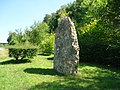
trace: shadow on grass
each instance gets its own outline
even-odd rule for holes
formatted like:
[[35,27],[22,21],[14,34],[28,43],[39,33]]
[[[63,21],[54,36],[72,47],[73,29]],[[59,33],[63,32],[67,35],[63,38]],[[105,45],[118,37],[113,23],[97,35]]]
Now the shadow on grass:
[[72,83],[68,85],[69,84],[61,84],[63,83],[67,83],[64,81],[65,82],[61,81],[56,81],[52,82],[44,82],[35,86],[34,86],[27,90],[83,90],[83,87],[78,85],[73,84],[75,83],[72,84]]
[[37,55],[46,56],[51,56],[48,54],[44,54],[41,53]]
[[93,63],[89,63],[83,62],[79,64],[79,68],[81,68],[82,66],[82,68],[87,66],[98,67],[96,68],[106,69],[114,72],[115,71],[116,72],[120,72],[120,69],[118,68],[113,67],[100,64]]
[[115,78],[110,79],[109,77],[104,77],[92,78],[86,79],[88,78],[81,78],[81,80],[79,76],[79,78],[72,77],[74,78],[68,78],[66,76],[64,80],[59,80],[51,82],[44,82],[34,86],[27,90],[103,90],[101,89],[106,90],[119,90],[120,86],[119,87],[120,82],[119,79],[115,79]]
[[[106,90],[119,90],[120,88],[120,73],[115,72],[98,65],[89,64],[89,63],[87,64],[83,63],[85,64],[81,64],[80,69],[80,74],[75,76],[65,76],[59,77],[59,79],[52,82],[40,82],[40,84],[33,86],[28,90],[103,90],[101,89]],[[33,74],[37,74],[50,75],[56,75],[56,72],[52,69],[33,68],[29,68],[23,71],[25,71],[25,72]]]
[[36,74],[47,75],[58,75],[62,76],[62,74],[57,73],[54,69],[50,69],[38,68],[28,68],[24,70],[24,72],[32,74]]
[[32,62],[28,59],[21,60],[17,60],[11,59],[12,60],[8,60],[6,61],[0,62],[0,65],[13,64],[21,64],[26,63],[30,63]]
[[54,60],[54,57],[50,57],[48,58],[46,59],[48,60]]

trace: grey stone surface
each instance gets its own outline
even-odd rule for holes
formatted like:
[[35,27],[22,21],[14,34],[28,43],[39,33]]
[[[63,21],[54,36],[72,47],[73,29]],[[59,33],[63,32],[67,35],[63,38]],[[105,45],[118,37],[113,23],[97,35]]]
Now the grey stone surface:
[[57,72],[67,75],[75,74],[77,73],[77,69],[79,62],[79,50],[80,50],[79,48],[77,36],[74,24],[69,17],[64,17],[66,18],[63,18],[58,26],[57,30],[56,31],[55,41],[54,56],[54,68]]

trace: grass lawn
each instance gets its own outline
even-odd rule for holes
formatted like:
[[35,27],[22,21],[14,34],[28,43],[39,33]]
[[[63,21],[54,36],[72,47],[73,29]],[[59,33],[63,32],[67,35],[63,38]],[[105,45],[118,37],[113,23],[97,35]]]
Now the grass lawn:
[[53,69],[53,62],[52,57],[54,56],[40,56],[40,55],[29,61],[27,59],[26,61],[22,63],[18,62],[13,62],[15,61],[11,58],[0,58],[0,90],[103,90],[120,90],[120,71],[112,69],[104,68],[104,67],[91,64],[81,63],[81,65],[79,67],[79,71],[78,75],[74,76],[65,76],[57,74]]

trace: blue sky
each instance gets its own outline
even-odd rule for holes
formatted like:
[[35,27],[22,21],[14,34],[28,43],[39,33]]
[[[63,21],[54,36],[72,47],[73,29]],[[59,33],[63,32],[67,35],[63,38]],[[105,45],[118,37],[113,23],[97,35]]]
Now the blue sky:
[[15,31],[15,29],[20,29],[20,28],[24,29],[27,25],[27,27],[31,26],[34,22],[35,21],[40,21],[40,23],[43,19],[45,15],[45,14],[49,14],[54,12],[60,8],[61,6],[72,2],[76,0],[0,0],[0,43],[3,42],[7,42],[7,38],[9,33],[9,31]]

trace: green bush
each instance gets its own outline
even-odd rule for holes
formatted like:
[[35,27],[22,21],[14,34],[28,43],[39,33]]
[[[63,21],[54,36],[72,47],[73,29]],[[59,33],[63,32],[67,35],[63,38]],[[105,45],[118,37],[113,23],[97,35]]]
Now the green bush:
[[54,48],[54,35],[51,35],[43,41],[42,42],[40,46],[40,51],[41,49],[42,54],[46,55],[50,55],[53,54]]
[[[103,64],[116,67],[120,67],[120,38],[119,40],[120,36],[120,29],[115,29],[113,30],[99,24],[97,25],[96,26],[96,27],[88,29],[85,29],[87,31],[84,33],[79,33],[79,43],[81,48],[81,52],[80,54],[81,60],[87,62],[91,62]],[[82,30],[84,31],[84,29]]]
[[36,56],[37,52],[37,48],[35,47],[28,47],[18,46],[20,47],[16,46],[10,46],[9,49],[9,56],[12,57],[14,57],[17,61],[20,57],[20,60],[22,60],[27,57],[28,58],[34,58],[32,57]]

